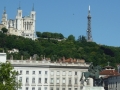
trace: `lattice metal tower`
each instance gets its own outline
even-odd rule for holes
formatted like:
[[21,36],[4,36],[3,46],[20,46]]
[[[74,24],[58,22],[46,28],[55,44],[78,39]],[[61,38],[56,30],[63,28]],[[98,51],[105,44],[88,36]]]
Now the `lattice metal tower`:
[[91,25],[91,20],[90,9],[90,5],[89,7],[88,14],[87,19],[88,19],[87,32],[87,40],[88,42],[92,42],[92,38]]

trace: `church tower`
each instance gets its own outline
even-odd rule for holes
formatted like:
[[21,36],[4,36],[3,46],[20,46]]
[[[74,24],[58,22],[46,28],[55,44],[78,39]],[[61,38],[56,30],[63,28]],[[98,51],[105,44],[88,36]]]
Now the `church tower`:
[[31,26],[31,30],[33,33],[33,38],[35,38],[35,28],[36,16],[36,12],[34,10],[34,5],[33,3],[32,12],[31,10],[30,16],[32,19]]
[[22,24],[21,22],[22,18],[22,11],[20,5],[19,6],[19,7],[17,11],[17,14],[15,22],[15,27],[17,30],[21,30]]
[[6,9],[4,6],[3,16],[2,14],[2,19],[1,23],[7,28],[8,28],[7,18]]
[[92,38],[91,25],[91,20],[90,9],[90,5],[89,7],[88,14],[87,19],[88,19],[87,32],[87,40],[88,42],[92,42]]

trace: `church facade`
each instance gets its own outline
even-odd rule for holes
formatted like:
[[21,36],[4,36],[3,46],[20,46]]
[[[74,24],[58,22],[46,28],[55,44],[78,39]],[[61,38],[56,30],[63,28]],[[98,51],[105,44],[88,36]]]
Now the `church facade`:
[[8,29],[8,30],[7,34],[11,35],[22,36],[26,38],[31,38],[29,39],[35,40],[35,26],[36,16],[36,12],[34,10],[34,6],[32,9],[32,11],[31,11],[29,16],[24,16],[22,15],[22,11],[20,7],[19,7],[17,11],[17,14],[14,20],[12,19],[8,19],[8,17],[5,8],[2,16],[2,18],[1,22],[0,27],[4,27]]

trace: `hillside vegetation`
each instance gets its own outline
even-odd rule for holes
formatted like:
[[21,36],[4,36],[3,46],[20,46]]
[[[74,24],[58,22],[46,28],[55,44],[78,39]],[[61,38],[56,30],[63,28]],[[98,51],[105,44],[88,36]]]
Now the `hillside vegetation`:
[[[84,36],[80,36],[76,41],[75,38],[73,35],[69,35],[66,39],[66,40],[59,41],[56,39],[54,40],[50,38],[52,38],[49,32],[49,34],[46,34],[50,36],[48,37],[44,35],[44,37],[38,32],[36,32],[40,35],[38,35],[38,39],[36,40],[35,41],[30,39],[16,36],[12,35],[7,35],[0,32],[0,51],[2,52],[4,48],[4,52],[6,52],[7,53],[7,57],[9,60],[12,54],[15,61],[16,60],[21,59],[21,56],[23,56],[24,60],[27,59],[29,59],[30,56],[35,56],[36,54],[37,60],[41,60],[44,56],[47,58],[51,58],[52,61],[57,60],[63,57],[68,58],[85,59],[86,62],[94,62],[94,64],[107,65],[108,60],[110,63],[110,65],[115,66],[117,62],[118,64],[120,60],[120,47],[116,47],[101,45],[99,45],[94,42],[86,42],[86,40]],[[13,49],[14,48],[19,49],[19,53],[8,53],[8,49],[9,50]],[[58,36],[60,35],[60,38],[57,39],[63,39],[64,37],[62,34],[58,34]],[[43,38],[45,37],[46,39]],[[57,36],[55,37],[57,38]]]

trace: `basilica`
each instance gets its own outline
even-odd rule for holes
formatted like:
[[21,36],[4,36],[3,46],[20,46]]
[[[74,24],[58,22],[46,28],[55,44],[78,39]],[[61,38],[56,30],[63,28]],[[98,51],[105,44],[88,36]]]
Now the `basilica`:
[[5,7],[2,15],[2,18],[0,26],[0,29],[4,27],[8,29],[8,30],[7,34],[10,35],[23,36],[21,37],[29,38],[33,40],[35,40],[35,26],[36,16],[36,12],[34,10],[34,5],[30,13],[30,15],[26,16],[22,16],[22,11],[20,5],[17,11],[17,14],[15,18],[16,19],[8,19],[7,12],[6,14],[6,10]]

